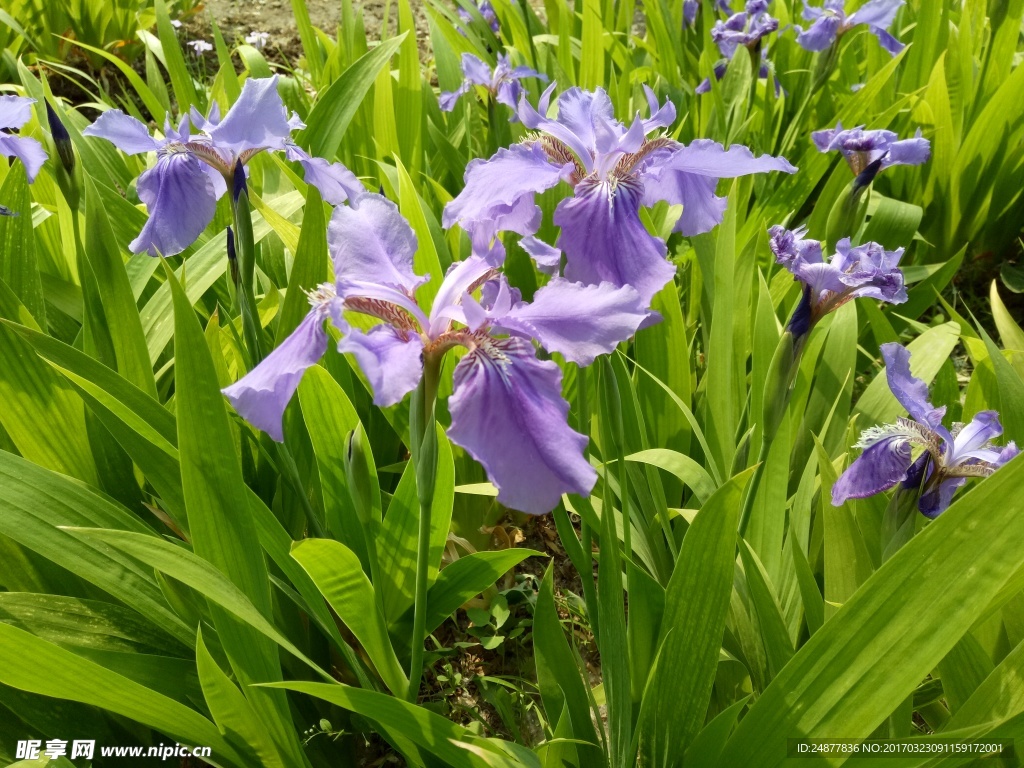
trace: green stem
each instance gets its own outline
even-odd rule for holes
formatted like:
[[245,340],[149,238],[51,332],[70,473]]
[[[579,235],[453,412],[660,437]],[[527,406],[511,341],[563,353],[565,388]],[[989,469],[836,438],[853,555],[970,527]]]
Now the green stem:
[[739,536],[744,538],[749,521],[772,442],[771,439],[762,438],[761,444],[756,467],[745,497],[739,524]]
[[[580,539],[589,570],[581,573],[581,578],[587,612],[593,633],[597,637],[599,624],[597,596],[593,578],[593,537],[591,529],[585,515],[580,515]],[[589,438],[590,434],[590,418],[587,377],[588,373],[586,368],[577,367],[576,390],[577,412],[578,413],[577,430]],[[589,458],[589,441],[587,446],[584,450],[585,457]]]
[[423,378],[413,397],[410,416],[410,436],[412,459],[415,469],[420,514],[418,528],[413,627],[409,673],[409,687],[407,699],[414,704],[417,699],[424,666],[424,648],[427,637],[426,625],[427,593],[429,573],[431,518],[434,484],[437,466],[437,449],[434,413],[440,367],[440,360],[428,357],[425,361]]

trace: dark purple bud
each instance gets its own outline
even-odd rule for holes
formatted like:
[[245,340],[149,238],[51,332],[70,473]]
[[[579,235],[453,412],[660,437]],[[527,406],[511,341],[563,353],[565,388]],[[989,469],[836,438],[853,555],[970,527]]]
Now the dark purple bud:
[[799,339],[809,332],[812,324],[812,310],[811,289],[809,285],[804,285],[801,299],[789,321],[786,327],[788,331],[792,333],[795,339]]
[[48,101],[46,101],[46,109],[50,132],[54,142],[63,167],[69,174],[73,173],[75,162],[74,152],[69,133]]
[[232,281],[237,286],[239,278],[237,256],[235,246],[235,241],[232,228],[229,226],[226,231],[227,233],[227,253]]
[[235,164],[233,176],[233,200],[236,204],[241,194],[247,191],[246,179],[244,169],[242,162],[239,159]]
[[883,162],[883,158],[879,158],[871,163],[855,177],[853,184],[853,190],[855,194],[860,190],[870,185],[873,181],[875,177],[881,169]]

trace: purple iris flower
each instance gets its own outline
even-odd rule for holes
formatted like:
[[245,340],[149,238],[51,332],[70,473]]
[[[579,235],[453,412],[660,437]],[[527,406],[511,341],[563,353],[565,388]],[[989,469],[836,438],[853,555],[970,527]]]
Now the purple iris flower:
[[955,492],[971,477],[986,477],[1020,453],[1013,441],[1000,448],[991,442],[1003,432],[996,411],[980,411],[969,424],[956,424],[948,431],[942,423],[946,407],[935,408],[928,399],[928,385],[911,375],[909,366],[910,352],[896,342],[881,345],[889,387],[898,400],[907,410],[910,418],[899,418],[896,424],[874,427],[865,431],[858,444],[864,451],[847,469],[832,488],[832,504],[839,505],[851,498],[864,498],[892,488],[901,482],[904,488],[920,488],[918,509],[928,517],[933,519],[948,507]]
[[725,58],[731,59],[740,45],[752,49],[756,48],[764,37],[778,29],[779,21],[768,14],[768,0],[748,0],[744,11],[734,14],[727,19],[717,21],[711,31],[711,37]]
[[[366,194],[355,207],[336,207],[327,233],[336,279],[310,293],[311,311],[293,333],[258,366],[224,392],[239,414],[277,440],[283,440],[282,415],[305,370],[319,360],[328,347],[325,319],[342,333],[338,351],[351,353],[367,377],[379,407],[398,403],[420,383],[425,365],[437,366],[445,352],[459,345],[467,350],[455,368],[453,393],[448,402],[451,415],[450,438],[480,462],[499,491],[498,500],[515,509],[537,514],[549,511],[564,493],[589,494],[597,475],[582,453],[588,439],[567,426],[568,403],[561,397],[561,371],[554,362],[538,360],[532,340],[578,364],[587,365],[633,334],[647,314],[636,290],[607,284],[585,286],[557,278],[538,290],[532,303],[523,303],[498,270],[495,258],[476,255],[452,265],[427,311],[416,302],[416,290],[427,279],[413,273],[416,237],[393,203],[378,195]],[[342,311],[361,313],[384,321],[365,331],[348,324]]]
[[666,260],[666,242],[648,233],[639,216],[640,206],[651,206],[661,200],[684,207],[675,229],[687,236],[709,231],[722,220],[727,200],[714,194],[719,179],[775,170],[791,173],[797,170],[783,158],[755,156],[743,145],[728,148],[709,140],[697,140],[686,146],[663,135],[648,138],[648,134],[672,124],[676,113],[671,101],[659,106],[653,91],[645,87],[652,117],[642,120],[638,114],[628,129],[614,118],[611,100],[602,88],[592,92],[572,88],[558,96],[558,118],[546,117],[553,85],[543,93],[537,110],[522,98],[518,117],[535,134],[498,152],[488,160],[476,159],[467,166],[464,190],[446,206],[443,216],[444,227],[460,224],[470,234],[477,250],[487,251],[498,232],[509,231],[525,236],[536,234],[542,220],[534,195],[566,181],[575,193],[558,204],[552,221],[562,229],[557,245],[566,255],[565,278],[593,286],[604,282],[635,287],[646,304],[675,275],[675,267]]
[[458,89],[452,92],[441,92],[439,101],[441,109],[448,112],[453,110],[459,97],[471,91],[474,84],[485,87],[496,101],[516,110],[523,89],[520,80],[524,78],[533,77],[547,82],[548,77],[527,66],[512,67],[507,56],[503,54],[498,54],[497,63],[493,71],[483,60],[471,53],[463,53],[461,64],[464,80]]
[[[766,48],[761,50],[761,60],[758,72],[758,78],[762,80],[772,79],[774,86],[776,96],[779,96],[782,91],[782,87],[780,81],[775,77],[771,63],[768,61]],[[716,81],[720,81],[725,75],[727,71],[729,62],[728,60],[723,60],[714,65],[713,76]],[[705,78],[695,89],[695,94],[703,94],[711,91],[711,78]]]
[[908,300],[903,275],[898,266],[905,250],[887,251],[879,243],[871,242],[853,248],[849,237],[836,242],[836,252],[828,263],[823,260],[822,245],[819,241],[804,239],[805,229],[789,230],[777,225],[769,229],[770,247],[778,262],[793,274],[803,285],[803,297],[788,325],[795,337],[801,338],[825,315],[854,298],[867,297],[897,304]]
[[930,154],[930,141],[922,137],[920,128],[912,139],[899,140],[896,133],[886,130],[865,130],[860,126],[850,129],[843,129],[841,123],[837,123],[836,128],[816,131],[810,135],[820,152],[840,151],[855,174],[859,176],[876,162],[879,171],[894,165],[918,165],[928,161]]
[[[701,6],[701,0],[684,0],[683,5],[683,17],[684,27],[692,27],[695,23],[697,14]],[[715,0],[715,6],[718,11],[731,15],[734,14],[728,0]]]
[[[476,3],[479,12],[494,34],[498,34],[500,30],[500,23],[497,17],[493,6],[489,0],[483,0]],[[473,24],[474,18],[468,11],[461,7],[458,7],[456,12],[460,19],[467,25]],[[458,27],[458,31],[465,37],[465,30]]]
[[808,28],[800,31],[796,42],[808,51],[817,52],[823,51],[832,45],[837,38],[854,27],[862,24],[867,25],[884,49],[895,56],[903,49],[904,45],[887,31],[905,0],[870,0],[855,12],[847,16],[844,9],[844,0],[825,0],[824,7],[819,8],[808,6],[804,0],[803,16],[805,20],[812,22]]
[[366,191],[359,180],[343,165],[312,157],[291,140],[292,131],[305,127],[296,115],[289,117],[277,89],[277,77],[246,80],[238,100],[221,120],[216,105],[206,119],[193,108],[191,114],[183,116],[177,129],[167,119],[162,140],[151,137],[145,124],[118,110],[106,111],[82,134],[106,139],[128,154],[157,152],[157,163],[139,177],[137,186],[140,199],[147,205],[150,217],[137,238],[129,245],[132,252],[168,256],[179,253],[194,242],[213,218],[217,201],[231,184],[236,162],[246,163],[263,150],[283,151],[288,160],[300,162],[304,169],[306,181],[318,188],[327,202],[337,205]]
[[30,137],[24,137],[11,133],[12,129],[20,129],[31,117],[31,104],[35,103],[35,99],[10,95],[0,96],[0,155],[20,159],[25,169],[28,182],[32,183],[48,156],[39,141]]

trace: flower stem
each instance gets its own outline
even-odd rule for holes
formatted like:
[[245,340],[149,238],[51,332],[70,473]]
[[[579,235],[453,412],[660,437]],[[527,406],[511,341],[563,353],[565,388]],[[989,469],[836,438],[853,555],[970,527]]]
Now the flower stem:
[[427,637],[426,624],[427,594],[430,561],[431,516],[437,465],[437,445],[434,412],[440,368],[440,358],[426,357],[423,377],[413,396],[410,415],[410,436],[412,460],[415,470],[419,508],[413,628],[409,673],[409,687],[407,699],[414,704],[417,699],[424,666],[424,648]]

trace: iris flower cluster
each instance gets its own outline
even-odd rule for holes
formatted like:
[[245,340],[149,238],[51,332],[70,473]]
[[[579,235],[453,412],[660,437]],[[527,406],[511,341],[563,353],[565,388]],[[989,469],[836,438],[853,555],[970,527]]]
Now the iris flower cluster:
[[796,172],[796,168],[783,158],[753,155],[746,147],[735,145],[727,149],[713,140],[697,140],[686,146],[657,132],[673,123],[677,111],[671,101],[659,106],[654,93],[647,89],[650,118],[635,117],[629,127],[615,119],[609,96],[602,88],[592,92],[573,87],[557,97],[557,117],[547,116],[552,92],[549,86],[536,109],[524,98],[519,103],[519,118],[534,134],[486,159],[473,160],[466,169],[464,190],[446,206],[442,219],[445,226],[461,225],[469,234],[479,252],[501,247],[495,236],[504,231],[533,236],[541,225],[541,213],[534,196],[565,181],[574,192],[558,204],[552,221],[562,229],[555,248],[532,239],[533,250],[555,258],[564,250],[566,279],[590,285],[608,283],[636,288],[645,304],[675,275],[675,269],[666,259],[666,243],[648,232],[640,219],[640,208],[663,201],[684,206],[674,230],[689,236],[709,231],[722,221],[727,200],[714,194],[719,179],[769,171]]
[[143,123],[119,110],[106,111],[82,134],[106,139],[127,154],[157,153],[156,164],[139,177],[137,184],[139,197],[148,207],[149,219],[139,235],[130,245],[131,252],[167,256],[177,254],[193,243],[213,219],[217,201],[232,183],[236,163],[244,165],[262,151],[282,151],[288,160],[299,162],[304,169],[306,181],[318,188],[327,202],[337,205],[366,191],[356,176],[342,165],[311,156],[291,139],[292,132],[305,127],[296,115],[289,117],[277,89],[277,76],[247,80],[237,101],[221,120],[216,104],[207,118],[195,111],[182,117],[177,127],[166,120],[162,138],[153,137]]
[[19,159],[23,164],[29,184],[33,182],[48,156],[39,141],[31,137],[20,136],[12,132],[22,127],[31,117],[31,106],[36,99],[8,95],[0,96],[0,155]]
[[[633,334],[646,316],[646,305],[634,288],[606,283],[588,286],[557,278],[536,292],[533,302],[524,303],[499,271],[498,254],[475,255],[451,266],[429,308],[420,306],[415,295],[427,278],[413,273],[416,236],[393,203],[378,195],[364,194],[355,207],[341,206],[334,209],[327,236],[336,279],[309,292],[311,311],[290,336],[259,365],[224,392],[239,414],[280,442],[283,438],[282,415],[304,372],[324,354],[328,345],[327,322],[342,334],[337,350],[352,354],[369,381],[377,406],[395,405],[420,384],[426,367],[436,372],[445,353],[458,346],[467,350],[454,369],[454,390],[448,402],[451,418],[448,436],[484,466],[504,505],[530,513],[545,513],[555,506],[563,493],[589,494],[597,475],[583,454],[588,439],[567,425],[568,404],[561,395],[561,371],[553,361],[538,359],[533,341],[579,365],[587,365]],[[347,322],[345,312],[366,314],[382,322],[365,331]]]
[[[697,14],[701,6],[701,0],[684,0],[683,5],[683,19],[684,27],[691,27],[695,24]],[[733,12],[729,0],[715,0],[715,8],[719,11],[726,14],[732,15]]]
[[933,406],[928,397],[928,386],[910,373],[910,351],[896,343],[881,345],[889,389],[908,413],[910,418],[899,418],[896,423],[865,430],[857,446],[864,450],[832,487],[832,504],[839,505],[852,498],[865,498],[900,485],[903,489],[918,492],[918,509],[927,517],[934,518],[948,508],[956,491],[971,478],[988,476],[1020,453],[1012,441],[1001,447],[993,443],[1003,432],[997,413],[990,410],[978,412],[969,424],[955,424],[948,430],[942,423],[947,408]]
[[[768,13],[769,0],[748,0],[744,11],[730,15],[727,20],[718,20],[711,31],[711,36],[724,58],[714,66],[713,74],[716,81],[724,77],[730,60],[741,46],[746,48],[756,55],[759,50],[758,79],[768,79],[771,75],[771,66],[767,58],[767,51],[762,44],[763,38],[778,29],[779,21]],[[694,91],[699,94],[708,93],[711,88],[711,81],[709,77],[701,82]],[[775,83],[776,96],[781,92],[781,85],[776,78]]]
[[907,295],[899,263],[904,253],[903,247],[891,252],[875,241],[853,247],[849,238],[842,239],[836,245],[836,253],[826,262],[823,256],[822,244],[817,240],[804,239],[805,229],[789,230],[777,225],[769,229],[770,247],[778,263],[786,268],[802,285],[802,297],[787,327],[797,339],[803,338],[823,316],[849,301],[859,297],[868,297],[896,304],[907,301]]
[[823,7],[812,7],[804,0],[803,18],[811,22],[809,26],[798,33],[797,43],[807,50],[813,52],[825,51],[841,36],[858,25],[866,25],[884,49],[894,56],[901,52],[904,45],[888,31],[905,0],[870,0],[849,16],[844,9],[844,0],[825,0]]

